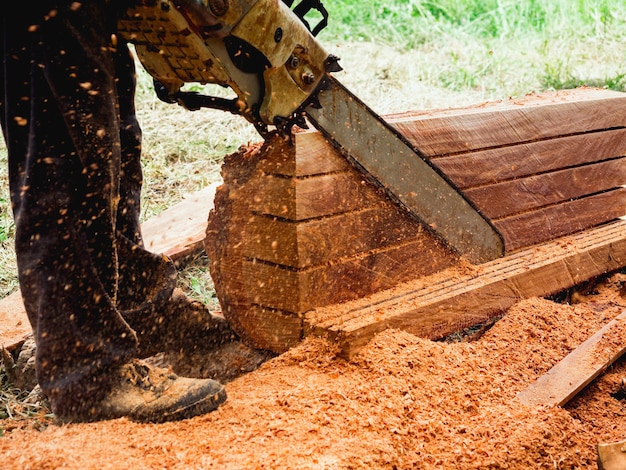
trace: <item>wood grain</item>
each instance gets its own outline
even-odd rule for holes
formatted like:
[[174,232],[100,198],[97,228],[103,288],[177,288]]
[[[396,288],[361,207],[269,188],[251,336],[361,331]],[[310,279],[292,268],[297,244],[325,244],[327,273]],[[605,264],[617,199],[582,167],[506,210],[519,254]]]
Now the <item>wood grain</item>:
[[272,175],[260,175],[258,179],[258,187],[251,199],[250,207],[252,212],[274,216],[293,221],[302,221],[360,209],[379,202],[381,198],[380,193],[370,186],[365,184],[361,175],[354,171],[317,175],[304,178],[288,178]]
[[[614,189],[626,185],[626,158],[622,157],[608,161],[597,163],[515,179],[491,185],[465,190],[465,194],[481,209],[483,214],[492,219],[497,219],[579,198]],[[621,215],[626,215],[626,205],[622,205],[623,210]],[[621,200],[617,197],[614,202],[618,207]]]
[[424,229],[406,214],[401,213],[391,202],[379,200],[376,206],[366,207],[361,210],[343,213],[332,216],[304,221],[297,223],[277,218],[255,215],[251,216],[246,227],[246,236],[243,242],[243,255],[248,258],[300,269],[331,263],[340,263],[342,258],[360,255],[362,253],[384,249],[397,245],[402,245],[418,239],[433,236],[424,234]]
[[537,100],[511,100],[498,105],[469,108],[465,110],[452,110],[440,113],[436,112],[406,119],[399,117],[389,122],[427,157],[439,156],[538,141],[563,136],[626,127],[626,94],[607,90],[593,89],[580,89],[566,93],[546,93]]
[[569,234],[581,231],[626,215],[626,188],[622,188],[550,206],[533,211],[501,219],[495,220],[494,224],[504,237],[506,250],[508,252],[526,247]]
[[355,301],[314,310],[305,315],[305,332],[330,338],[340,344],[344,356],[351,357],[377,333],[388,328],[399,328],[421,336],[435,339],[496,317],[521,299],[552,294],[604,273],[610,272],[626,265],[626,221],[620,220],[584,232],[530,248],[478,266],[457,266]]
[[432,163],[439,168],[461,189],[496,183],[512,179],[610,159],[619,156],[626,155],[626,129],[609,129],[604,131],[557,137],[547,140],[510,145],[458,154],[446,157],[430,159]]
[[616,360],[626,352],[626,311],[624,311],[569,354],[535,382],[518,394],[517,398],[525,405],[537,405],[562,406],[566,404],[612,364]]

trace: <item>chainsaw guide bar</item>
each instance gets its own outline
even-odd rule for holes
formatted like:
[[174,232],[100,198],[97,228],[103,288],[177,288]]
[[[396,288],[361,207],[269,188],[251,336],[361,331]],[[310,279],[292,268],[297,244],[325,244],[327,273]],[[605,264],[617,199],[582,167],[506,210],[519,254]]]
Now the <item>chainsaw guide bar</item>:
[[454,248],[473,262],[484,262],[504,256],[504,244],[501,236],[491,224],[462,194],[458,189],[433,167],[405,138],[335,79],[328,76],[329,86],[320,90],[317,96],[318,106],[306,108],[306,113],[311,123],[368,176],[385,189],[391,199],[396,201]]

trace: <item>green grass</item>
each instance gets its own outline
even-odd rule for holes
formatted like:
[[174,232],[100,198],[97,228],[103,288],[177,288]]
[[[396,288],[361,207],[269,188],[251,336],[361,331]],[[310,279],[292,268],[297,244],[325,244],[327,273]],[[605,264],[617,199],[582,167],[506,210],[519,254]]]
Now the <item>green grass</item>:
[[548,38],[595,36],[599,34],[619,34],[618,28],[624,25],[626,8],[622,0],[412,0],[372,0],[363,2],[351,1],[327,0],[325,4],[332,18],[327,32],[344,40],[378,40],[389,41],[401,48],[412,47],[450,36],[466,35],[485,40],[496,38],[506,39],[536,36]]
[[602,86],[622,92],[626,86],[623,76],[626,66],[626,4],[620,0],[443,0],[439,1],[405,0],[350,2],[327,0],[326,6],[334,20],[321,36],[332,42],[342,41],[355,42],[374,41],[391,45],[400,51],[420,51],[423,59],[423,68],[417,79],[455,92],[483,88],[495,95],[517,95],[535,91],[570,88],[582,85]]

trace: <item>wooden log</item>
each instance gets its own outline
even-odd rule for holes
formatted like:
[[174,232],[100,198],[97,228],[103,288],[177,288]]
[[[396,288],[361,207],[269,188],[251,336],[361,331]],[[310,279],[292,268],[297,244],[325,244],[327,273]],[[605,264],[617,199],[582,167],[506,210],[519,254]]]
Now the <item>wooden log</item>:
[[[439,300],[429,302],[419,297],[416,302],[436,303],[438,313],[423,317],[407,314],[407,327],[433,335],[485,321],[527,295],[539,295],[565,289],[614,265],[594,258],[595,269],[580,268],[575,264],[591,262],[584,254],[535,267],[533,249],[553,240],[589,230],[626,214],[624,155],[626,151],[626,94],[594,89],[580,89],[464,109],[406,113],[387,119],[443,173],[503,235],[506,252],[500,268],[493,268],[498,280],[465,290],[463,285],[436,282],[443,275],[463,277],[463,271],[488,268],[463,264],[459,256],[423,222],[411,217],[357,168],[350,165],[316,130],[297,133],[292,145],[282,139],[274,139],[248,153],[231,158],[223,167],[224,186],[211,214],[206,249],[212,261],[212,273],[225,315],[251,343],[280,345],[274,331],[281,331],[286,345],[301,334],[299,321],[290,321],[291,328],[281,328],[281,318],[306,318],[304,334],[324,330],[314,313],[343,302],[378,294],[393,295],[393,288],[407,282],[424,282],[438,289]],[[353,330],[337,330],[338,340],[358,348],[379,327],[387,325],[366,314],[361,327],[340,314],[340,321]],[[268,328],[257,328],[243,317],[259,319],[260,312],[268,312]],[[614,253],[605,246],[598,253],[620,259],[621,239]],[[460,304],[453,293],[446,297],[446,288],[463,295]],[[401,310],[393,324],[404,326]],[[329,320],[328,333],[336,326]],[[573,276],[568,268],[584,276]],[[542,285],[531,290],[536,281]],[[523,249],[525,256],[515,254]]]
[[518,400],[525,405],[536,405],[563,406],[581,391],[626,352],[626,344],[623,340],[626,336],[626,311],[624,311],[575,349],[540,378],[517,395]]
[[537,244],[609,221],[626,214],[626,204],[621,187],[626,186],[626,94],[604,90],[583,88],[459,110],[393,116],[388,120],[425,154],[432,163],[456,184],[484,215],[489,218],[504,238],[505,253]]
[[478,266],[456,266],[437,273],[358,300],[311,311],[305,315],[305,335],[312,334],[327,337],[339,343],[344,357],[351,357],[377,333],[388,328],[399,328],[423,337],[435,339],[459,330],[491,319],[501,314],[518,301],[525,298],[550,295],[602,274],[613,271],[626,265],[626,221],[621,220],[524,250]]
[[[280,331],[285,344],[292,344],[292,338],[302,337],[301,314],[319,306],[350,300],[444,268],[458,262],[459,257],[403,209],[387,199],[383,191],[375,187],[350,165],[339,164],[337,151],[328,143],[321,144],[317,133],[298,133],[292,148],[278,138],[269,140],[262,148],[248,154],[233,154],[225,160],[222,173],[225,184],[217,191],[215,207],[210,216],[205,248],[212,261],[211,272],[224,315],[243,338],[256,346],[278,345],[276,331]],[[272,312],[265,321],[268,328],[254,328],[248,318],[256,318],[261,311]],[[332,181],[334,186],[348,182],[352,186],[346,190],[329,190],[329,186],[318,182]],[[288,323],[291,328],[274,323],[288,317],[299,319]],[[330,164],[315,164],[310,152],[323,161],[329,155]],[[348,194],[354,195],[354,200],[345,201]],[[269,182],[270,189],[258,189]]]

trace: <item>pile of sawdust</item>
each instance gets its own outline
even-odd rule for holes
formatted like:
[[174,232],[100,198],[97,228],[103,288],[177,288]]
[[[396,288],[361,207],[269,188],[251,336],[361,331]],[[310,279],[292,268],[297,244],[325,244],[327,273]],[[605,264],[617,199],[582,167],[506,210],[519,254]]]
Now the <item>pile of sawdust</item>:
[[523,406],[515,399],[517,394],[626,308],[624,294],[625,274],[614,274],[586,293],[578,293],[572,305],[537,298],[521,301],[475,341],[432,342],[395,329],[380,333],[351,362],[339,358],[334,345],[320,338],[308,338],[296,347],[227,384],[229,399],[220,409],[208,415],[176,423],[141,425],[122,419],[98,423],[60,426],[52,425],[40,432],[28,426],[6,431],[0,442],[2,469],[55,468],[82,469],[128,468],[342,469],[441,468],[573,469],[596,468],[596,443],[626,439],[626,412],[621,380],[626,374],[626,362],[620,360],[564,407]]

